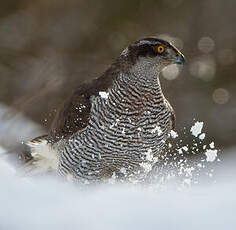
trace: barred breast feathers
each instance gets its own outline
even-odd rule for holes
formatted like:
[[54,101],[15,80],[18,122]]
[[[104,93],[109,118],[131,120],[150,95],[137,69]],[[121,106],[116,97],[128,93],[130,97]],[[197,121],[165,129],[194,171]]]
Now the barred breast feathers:
[[[159,83],[158,73],[153,70],[146,72],[143,68],[130,74],[118,73],[111,86],[105,91],[97,96],[93,96],[93,100],[90,100],[90,115],[87,126],[82,132],[78,131],[69,139],[67,144],[61,153],[60,164],[60,173],[63,175],[73,174],[74,177],[85,178],[98,178],[107,170],[111,168],[118,170],[123,168],[127,171],[132,171],[133,167],[138,168],[142,162],[146,162],[142,158],[147,151],[151,151],[153,155],[160,151],[166,138],[170,130],[170,111],[167,105]],[[149,74],[148,77],[143,74]],[[149,157],[149,160],[154,158]]]

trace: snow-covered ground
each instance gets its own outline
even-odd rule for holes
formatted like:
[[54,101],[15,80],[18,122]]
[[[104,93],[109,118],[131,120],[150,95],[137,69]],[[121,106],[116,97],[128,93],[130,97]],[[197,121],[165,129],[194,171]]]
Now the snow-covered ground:
[[54,177],[28,178],[19,177],[16,173],[14,168],[5,156],[0,156],[0,178],[1,182],[0,193],[0,230],[29,230],[76,229],[80,230],[95,229],[108,230],[119,229],[129,229],[141,230],[148,229],[189,230],[198,229],[215,230],[236,230],[236,181],[231,179],[227,180],[219,175],[230,175],[236,171],[231,165],[233,157],[229,158],[216,173],[221,179],[214,185],[204,185],[179,191],[175,190],[168,190],[160,191],[153,186],[142,187],[137,185],[108,185],[86,188],[80,188],[72,184],[63,182]]

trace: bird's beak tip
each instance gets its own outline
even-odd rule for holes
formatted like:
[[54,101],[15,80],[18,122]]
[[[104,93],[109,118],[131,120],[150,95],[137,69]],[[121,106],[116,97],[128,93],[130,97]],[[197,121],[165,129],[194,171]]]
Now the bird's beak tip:
[[184,55],[181,54],[180,53],[176,59],[174,59],[174,63],[177,64],[184,65],[185,63],[185,59]]

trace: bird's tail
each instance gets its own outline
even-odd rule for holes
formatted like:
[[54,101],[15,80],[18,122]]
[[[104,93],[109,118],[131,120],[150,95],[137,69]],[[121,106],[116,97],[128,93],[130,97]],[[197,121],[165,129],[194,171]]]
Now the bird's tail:
[[47,136],[45,135],[46,136],[41,136],[34,139],[30,141],[25,143],[28,148],[27,149],[22,155],[23,160],[26,162],[23,167],[24,170],[23,170],[26,175],[34,175],[44,173],[50,171],[57,171],[58,167],[59,160],[59,156],[58,153],[49,142]]

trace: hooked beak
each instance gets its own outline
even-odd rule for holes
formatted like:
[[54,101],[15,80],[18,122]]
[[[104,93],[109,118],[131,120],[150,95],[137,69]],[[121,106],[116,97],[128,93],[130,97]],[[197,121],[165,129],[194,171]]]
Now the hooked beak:
[[178,56],[172,61],[176,64],[179,64],[184,65],[185,63],[185,58],[183,54],[179,53]]

